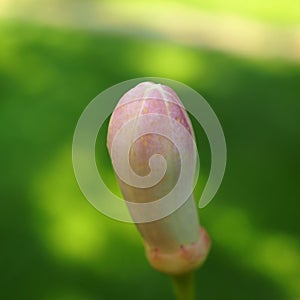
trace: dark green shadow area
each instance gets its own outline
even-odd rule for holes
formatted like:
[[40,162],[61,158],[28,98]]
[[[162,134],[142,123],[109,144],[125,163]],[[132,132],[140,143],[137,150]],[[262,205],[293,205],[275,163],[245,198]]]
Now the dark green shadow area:
[[[213,250],[206,264],[197,274],[199,285],[199,299],[276,299],[295,299],[300,294],[299,181],[299,159],[300,67],[280,61],[262,61],[235,57],[215,52],[186,48],[173,44],[139,38],[35,27],[27,24],[1,23],[0,28],[0,126],[1,148],[0,257],[0,299],[55,299],[172,299],[171,285],[167,277],[152,270],[146,261],[141,240],[133,225],[124,224],[107,218],[99,213],[85,200],[78,187],[72,170],[71,151],[72,136],[78,119],[85,106],[101,91],[123,80],[145,76],[172,77],[181,81],[180,75],[168,72],[168,64],[180,64],[187,57],[193,60],[194,69],[189,77],[189,70],[182,70],[187,84],[201,93],[209,102],[219,117],[226,136],[228,151],[227,171],[219,193],[209,206],[200,211],[201,221],[213,237]],[[179,59],[164,64],[163,69],[157,60],[161,51]],[[147,74],[148,66],[157,64],[156,74]],[[204,164],[204,179],[210,165]],[[104,169],[109,170],[109,161],[104,161]],[[196,132],[201,145],[201,133],[196,128]],[[108,173],[107,178],[113,186],[113,178]]]

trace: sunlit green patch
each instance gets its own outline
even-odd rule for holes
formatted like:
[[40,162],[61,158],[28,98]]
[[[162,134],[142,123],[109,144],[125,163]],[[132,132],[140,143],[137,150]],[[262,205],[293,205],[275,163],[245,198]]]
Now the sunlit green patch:
[[178,81],[187,82],[196,76],[200,79],[204,76],[204,71],[203,65],[193,51],[189,51],[183,47],[171,45],[166,42],[158,41],[152,43],[146,47],[143,46],[133,50],[130,56],[133,61],[136,56],[140,58],[135,62],[145,76],[150,76],[170,78],[178,80]]
[[70,149],[65,146],[58,154],[56,158],[41,171],[37,179],[34,183],[34,197],[35,205],[41,210],[37,214],[39,225],[40,236],[44,243],[50,247],[54,255],[64,259],[92,263],[98,260],[105,260],[104,254],[116,245],[111,245],[111,235],[124,235],[129,243],[137,244],[138,238],[134,227],[112,221],[94,209],[81,193],[78,186],[73,172],[71,160]]
[[[248,18],[280,24],[299,24],[300,16],[300,5],[298,0],[290,0],[286,1],[282,0],[273,0],[261,1],[257,0],[253,1],[225,0],[206,0],[202,1],[198,0],[189,0],[185,1],[179,0],[166,0],[162,1],[158,0],[151,1],[151,6],[155,6],[158,8],[172,10],[172,8],[177,8],[176,5],[179,5],[205,11],[212,13],[216,13],[239,16]],[[128,10],[131,5],[133,9],[137,6],[142,6],[147,7],[150,3],[144,0],[142,1],[132,0],[127,2]],[[115,0],[113,1],[109,1],[108,3],[122,4],[120,0]]]

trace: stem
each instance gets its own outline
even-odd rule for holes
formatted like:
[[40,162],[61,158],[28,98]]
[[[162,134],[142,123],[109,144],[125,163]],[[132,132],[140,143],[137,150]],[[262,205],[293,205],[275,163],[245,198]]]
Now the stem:
[[194,272],[190,272],[188,273],[182,274],[180,275],[172,276],[173,285],[175,294],[177,298],[177,300],[195,300],[195,289]]

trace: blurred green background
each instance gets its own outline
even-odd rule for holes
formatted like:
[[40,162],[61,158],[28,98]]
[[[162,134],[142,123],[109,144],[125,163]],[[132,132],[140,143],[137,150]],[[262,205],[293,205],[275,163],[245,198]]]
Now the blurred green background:
[[212,237],[212,251],[205,265],[197,273],[198,299],[277,300],[300,298],[300,241],[299,186],[300,144],[299,140],[300,92],[300,4],[298,0],[254,1],[221,0],[157,1],[24,1],[2,0],[0,4],[0,143],[1,147],[0,216],[0,299],[28,300],[157,299],[173,299],[169,278],[151,269],[145,258],[141,239],[134,226],[111,220],[95,210],[80,192],[73,173],[71,157],[72,136],[78,119],[85,106],[101,91],[119,82],[133,78],[148,76],[167,77],[187,84],[202,94],[209,102],[221,121],[227,141],[228,161],[226,173],[221,188],[212,203],[200,211],[201,221]]

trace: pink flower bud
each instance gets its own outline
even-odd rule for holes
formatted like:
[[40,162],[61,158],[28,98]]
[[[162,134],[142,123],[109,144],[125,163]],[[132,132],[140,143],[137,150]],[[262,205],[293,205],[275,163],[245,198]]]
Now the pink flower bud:
[[[187,157],[187,162],[195,162],[194,134],[190,120],[180,100],[174,91],[166,86],[149,82],[142,82],[129,91],[121,98],[112,115],[108,131],[107,144],[119,185],[125,200],[129,202],[140,203],[151,203],[162,198],[170,192],[182,178],[180,173],[187,167],[181,161],[181,157]],[[199,224],[197,212],[192,193],[185,199],[179,199],[184,195],[179,192],[174,194],[172,199],[167,200],[170,206],[174,200],[174,208],[182,200],[183,205],[173,211],[162,218],[154,218],[153,221],[139,222],[141,212],[135,211],[129,206],[130,213],[144,239],[148,260],[153,267],[163,272],[171,274],[179,274],[192,270],[201,264],[205,259],[210,247],[210,240],[203,228],[199,231]],[[190,179],[194,177],[196,166],[192,165],[188,170]],[[193,187],[191,182],[187,182],[186,186],[192,192]],[[161,173],[161,169],[165,167],[165,173]],[[162,134],[156,134],[161,130]]]

